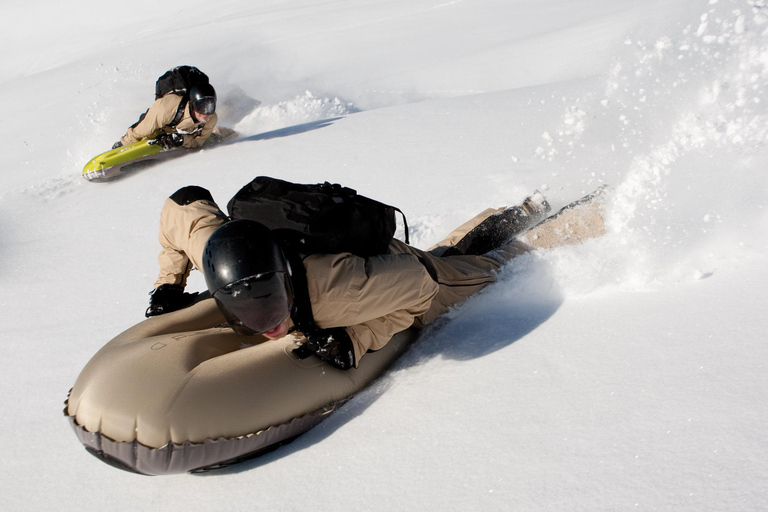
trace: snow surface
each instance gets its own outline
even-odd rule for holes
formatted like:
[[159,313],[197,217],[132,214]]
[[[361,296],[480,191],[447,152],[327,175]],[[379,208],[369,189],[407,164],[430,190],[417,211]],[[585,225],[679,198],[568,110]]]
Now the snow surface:
[[[766,340],[768,117],[768,5],[765,0],[335,0],[241,0],[168,4],[139,0],[117,8],[92,0],[45,2],[6,1],[0,21],[0,104],[3,172],[0,190],[0,311],[2,319],[0,382],[4,404],[0,507],[4,510],[687,510],[768,510],[768,346]],[[432,327],[389,373],[318,427],[291,444],[257,460],[205,476],[141,477],[108,467],[85,452],[61,413],[67,392],[90,357],[110,338],[141,319],[156,273],[158,214],[164,198],[185,184],[205,185],[223,205],[240,186],[259,173],[302,182],[337,181],[403,208],[411,222],[413,244],[424,248],[485,207],[515,203],[538,187],[557,208],[606,182],[613,187],[606,237],[583,245],[523,256],[504,268],[499,282]],[[223,123],[243,133],[238,143],[178,159],[110,184],[88,183],[79,176],[84,163],[111,145],[151,102],[155,77],[176,64],[198,65],[220,90]],[[189,288],[203,289],[199,274]]]

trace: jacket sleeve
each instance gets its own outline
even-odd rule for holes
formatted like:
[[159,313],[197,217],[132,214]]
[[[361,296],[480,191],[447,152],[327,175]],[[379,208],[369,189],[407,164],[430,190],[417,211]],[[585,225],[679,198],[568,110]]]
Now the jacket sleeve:
[[217,115],[213,114],[209,120],[205,124],[199,133],[195,135],[184,135],[184,140],[183,147],[190,149],[194,149],[202,147],[205,142],[211,135],[217,123]]
[[121,139],[122,144],[126,145],[156,136],[162,128],[172,122],[179,104],[181,100],[180,96],[170,94],[156,100],[147,112],[142,120],[135,126],[128,129],[126,133]]
[[375,350],[380,349],[396,334],[410,327],[416,317],[427,311],[439,288],[418,258],[412,254],[390,254],[366,258],[346,253],[334,255],[314,255],[304,260],[307,270],[310,298],[315,321],[320,328],[346,327],[354,345],[357,362],[370,349]]
[[160,269],[159,275],[154,288],[162,284],[178,284],[185,285],[187,276],[193,266],[200,268],[202,261],[203,250],[208,239],[213,232],[227,220],[216,204],[208,201],[196,201],[188,205],[179,205],[169,198],[165,201],[160,220],[160,229],[158,239],[162,248],[158,258]]

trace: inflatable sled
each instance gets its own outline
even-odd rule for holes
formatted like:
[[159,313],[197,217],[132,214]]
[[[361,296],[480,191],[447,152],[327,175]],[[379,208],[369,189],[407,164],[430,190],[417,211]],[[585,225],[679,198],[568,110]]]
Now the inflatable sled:
[[[95,157],[85,165],[82,174],[85,179],[95,182],[110,181],[127,174],[150,166],[166,160],[186,154],[189,150],[180,147],[165,151],[155,139],[139,141],[129,145],[110,150]],[[234,139],[237,135],[235,131],[225,127],[216,127],[211,135],[206,141],[203,148],[209,148]]]
[[102,348],[83,369],[69,395],[64,412],[87,451],[109,464],[133,472],[150,475],[205,471],[222,467],[254,457],[289,441],[316,425],[386,370],[418,335],[413,329],[398,334],[381,350],[366,355],[357,369],[338,370],[314,356],[300,361],[290,352],[296,347],[290,336],[274,342],[261,337],[241,336],[229,328],[221,326],[224,321],[213,299],[207,298],[186,309],[147,319],[119,335]]

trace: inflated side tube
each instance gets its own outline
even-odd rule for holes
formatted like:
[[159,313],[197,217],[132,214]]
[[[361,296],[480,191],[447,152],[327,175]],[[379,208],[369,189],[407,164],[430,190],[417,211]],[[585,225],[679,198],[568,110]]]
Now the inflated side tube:
[[227,327],[219,327],[224,320],[213,299],[206,299],[186,309],[147,319],[117,336],[96,353],[82,371],[71,391],[64,411],[78,437],[89,452],[111,465],[141,474],[156,475],[213,469],[247,459],[274,448],[310,429],[381,374],[417,336],[417,330],[408,330],[397,335],[381,350],[366,355],[358,368],[342,372],[314,357],[299,361],[291,352],[295,345],[290,337],[274,341],[261,337],[240,336]]

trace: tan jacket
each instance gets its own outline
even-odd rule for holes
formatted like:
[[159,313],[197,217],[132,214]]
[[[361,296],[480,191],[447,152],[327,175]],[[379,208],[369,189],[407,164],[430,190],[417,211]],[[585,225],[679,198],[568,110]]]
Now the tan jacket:
[[176,132],[182,134],[184,139],[183,147],[190,149],[201,147],[214,130],[217,122],[217,117],[215,113],[205,124],[197,123],[192,119],[189,102],[186,106],[182,119],[174,129],[168,125],[173,121],[182,98],[174,94],[168,94],[155,101],[138,124],[128,129],[126,133],[120,140],[124,146],[138,141],[158,137],[162,132],[169,133]]
[[[369,350],[379,350],[396,334],[414,325],[425,326],[447,311],[449,307],[461,302],[495,280],[495,271],[508,260],[532,248],[516,240],[489,256],[453,256],[444,258],[413,248],[398,240],[392,240],[388,254],[366,258],[347,253],[310,255],[304,259],[312,311],[316,323],[320,328],[346,327],[354,345],[357,362]],[[184,207],[167,198],[161,213],[159,241],[163,249],[158,258],[161,270],[155,286],[162,284],[184,284],[192,266],[201,268],[203,249],[209,237],[227,219],[214,202],[198,200]],[[497,210],[488,210],[460,228],[464,233]],[[422,259],[436,271],[437,282],[431,277]],[[456,239],[453,232],[446,240]],[[436,245],[445,246],[445,241]]]

